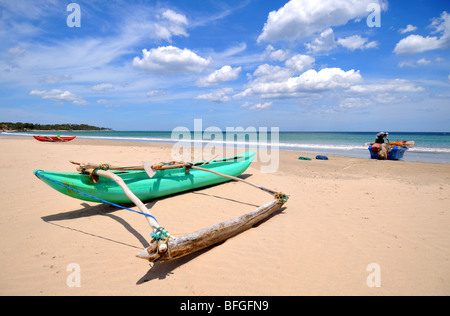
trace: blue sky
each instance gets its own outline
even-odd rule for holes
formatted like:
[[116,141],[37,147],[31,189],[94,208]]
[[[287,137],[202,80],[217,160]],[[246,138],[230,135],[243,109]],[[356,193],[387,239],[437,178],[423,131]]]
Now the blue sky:
[[[450,6],[447,1],[308,0],[170,1],[49,1],[0,0],[0,121],[44,123],[84,123],[121,130],[171,130],[179,125],[193,128],[194,119],[203,119],[203,127],[278,127],[283,131],[450,131]],[[79,5],[79,20],[72,15],[78,11],[66,11],[71,2]],[[67,25],[79,21],[79,27]]]

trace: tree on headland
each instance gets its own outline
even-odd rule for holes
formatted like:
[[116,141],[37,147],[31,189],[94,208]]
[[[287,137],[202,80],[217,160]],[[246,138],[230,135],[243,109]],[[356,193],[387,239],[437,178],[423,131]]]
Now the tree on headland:
[[18,131],[41,130],[47,130],[51,131],[56,130],[66,130],[81,131],[92,130],[99,131],[103,131],[112,130],[109,128],[99,127],[93,126],[86,124],[68,124],[70,123],[62,124],[42,124],[26,123],[18,122],[14,123],[10,122],[0,122],[0,125],[3,131],[14,130]]

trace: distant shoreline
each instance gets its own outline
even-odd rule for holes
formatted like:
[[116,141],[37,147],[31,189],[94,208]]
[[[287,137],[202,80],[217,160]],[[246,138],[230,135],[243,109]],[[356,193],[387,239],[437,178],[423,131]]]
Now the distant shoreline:
[[51,124],[43,124],[24,122],[0,122],[0,127],[3,132],[45,132],[43,131],[52,132],[61,132],[84,131],[112,131],[111,128],[104,127],[100,127],[87,124],[71,124],[67,123]]
[[99,130],[94,129],[90,130],[2,130],[2,132],[7,132],[5,133],[12,132],[93,132],[110,131],[114,131],[111,129],[105,129]]
[[[278,148],[280,151],[299,152],[309,153],[313,158],[317,155],[352,157],[365,159],[370,157],[368,147],[363,144],[371,139],[369,133],[355,133],[350,135],[330,133],[330,135],[323,133],[291,133],[280,133],[280,137],[278,141]],[[143,142],[147,144],[154,143],[176,143],[180,144],[191,141],[209,146],[221,146],[228,147],[233,146],[244,147],[259,146],[266,143],[270,147],[271,139],[262,139],[261,143],[256,140],[235,140],[219,139],[215,140],[203,139],[196,140],[193,136],[188,140],[173,138],[170,132],[150,132],[104,131],[89,131],[43,131],[42,133],[37,131],[1,133],[0,137],[38,136],[59,134],[62,136],[78,136],[76,143],[80,142],[83,139],[90,139],[133,142],[131,143],[138,144]],[[394,138],[415,140],[418,146],[411,148],[402,160],[405,161],[417,161],[441,163],[450,163],[450,148],[447,144],[447,135],[437,135],[438,138],[424,135],[416,132],[413,136],[403,135]]]

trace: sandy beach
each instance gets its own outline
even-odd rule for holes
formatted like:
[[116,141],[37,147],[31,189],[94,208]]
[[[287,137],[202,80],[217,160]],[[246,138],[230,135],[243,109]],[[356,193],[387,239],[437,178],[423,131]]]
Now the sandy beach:
[[[150,229],[145,219],[140,215],[109,205],[80,201],[58,193],[33,175],[33,169],[76,172],[69,160],[135,165],[148,160],[158,162],[170,160],[172,145],[77,139],[66,143],[42,143],[30,138],[0,136],[0,172],[2,179],[0,233],[1,246],[0,295],[113,295],[184,296],[219,295],[254,296],[267,295],[450,295],[450,164],[374,160],[331,156],[328,161],[314,160],[310,161],[298,160],[299,156],[315,156],[296,152],[281,152],[278,171],[271,173],[261,173],[262,162],[254,162],[244,174],[249,181],[286,193],[291,197],[283,209],[260,224],[218,245],[175,261],[164,263],[150,263],[134,256],[150,241]],[[223,184],[152,201],[145,203],[161,224],[176,237],[245,213],[271,200],[267,194],[237,181]],[[74,264],[80,268],[80,286],[70,287],[68,281]]]

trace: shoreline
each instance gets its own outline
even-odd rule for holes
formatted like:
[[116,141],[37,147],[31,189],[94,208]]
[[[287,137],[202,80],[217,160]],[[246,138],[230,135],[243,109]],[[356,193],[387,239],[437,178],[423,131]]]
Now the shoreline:
[[[340,151],[337,149],[328,150],[321,148],[317,148],[317,150],[309,150],[290,148],[284,146],[280,146],[279,151],[282,152],[294,152],[307,157],[314,159],[316,155],[325,155],[329,157],[358,158],[356,159],[370,159],[370,152],[366,149],[360,149],[361,153],[356,153],[351,151],[347,152]],[[423,162],[441,164],[450,164],[449,158],[447,153],[425,152],[420,152],[408,151],[402,159],[396,162]],[[82,136],[84,137],[77,137],[75,142],[89,143],[91,140],[94,144],[96,141],[103,142],[109,142],[113,146],[120,146],[121,143],[140,144],[165,144],[168,146],[172,146],[179,141],[177,140],[156,140],[150,141],[145,139],[141,140],[137,139],[138,138],[132,140],[128,139],[121,140],[121,139],[104,138],[90,137]],[[25,139],[32,136],[14,135],[10,135],[0,134],[0,137],[22,138]],[[252,150],[251,146],[233,145],[228,146],[232,148]],[[222,148],[225,152],[227,147],[224,143],[222,146],[217,146]],[[74,142],[72,141],[68,143],[74,144]]]

